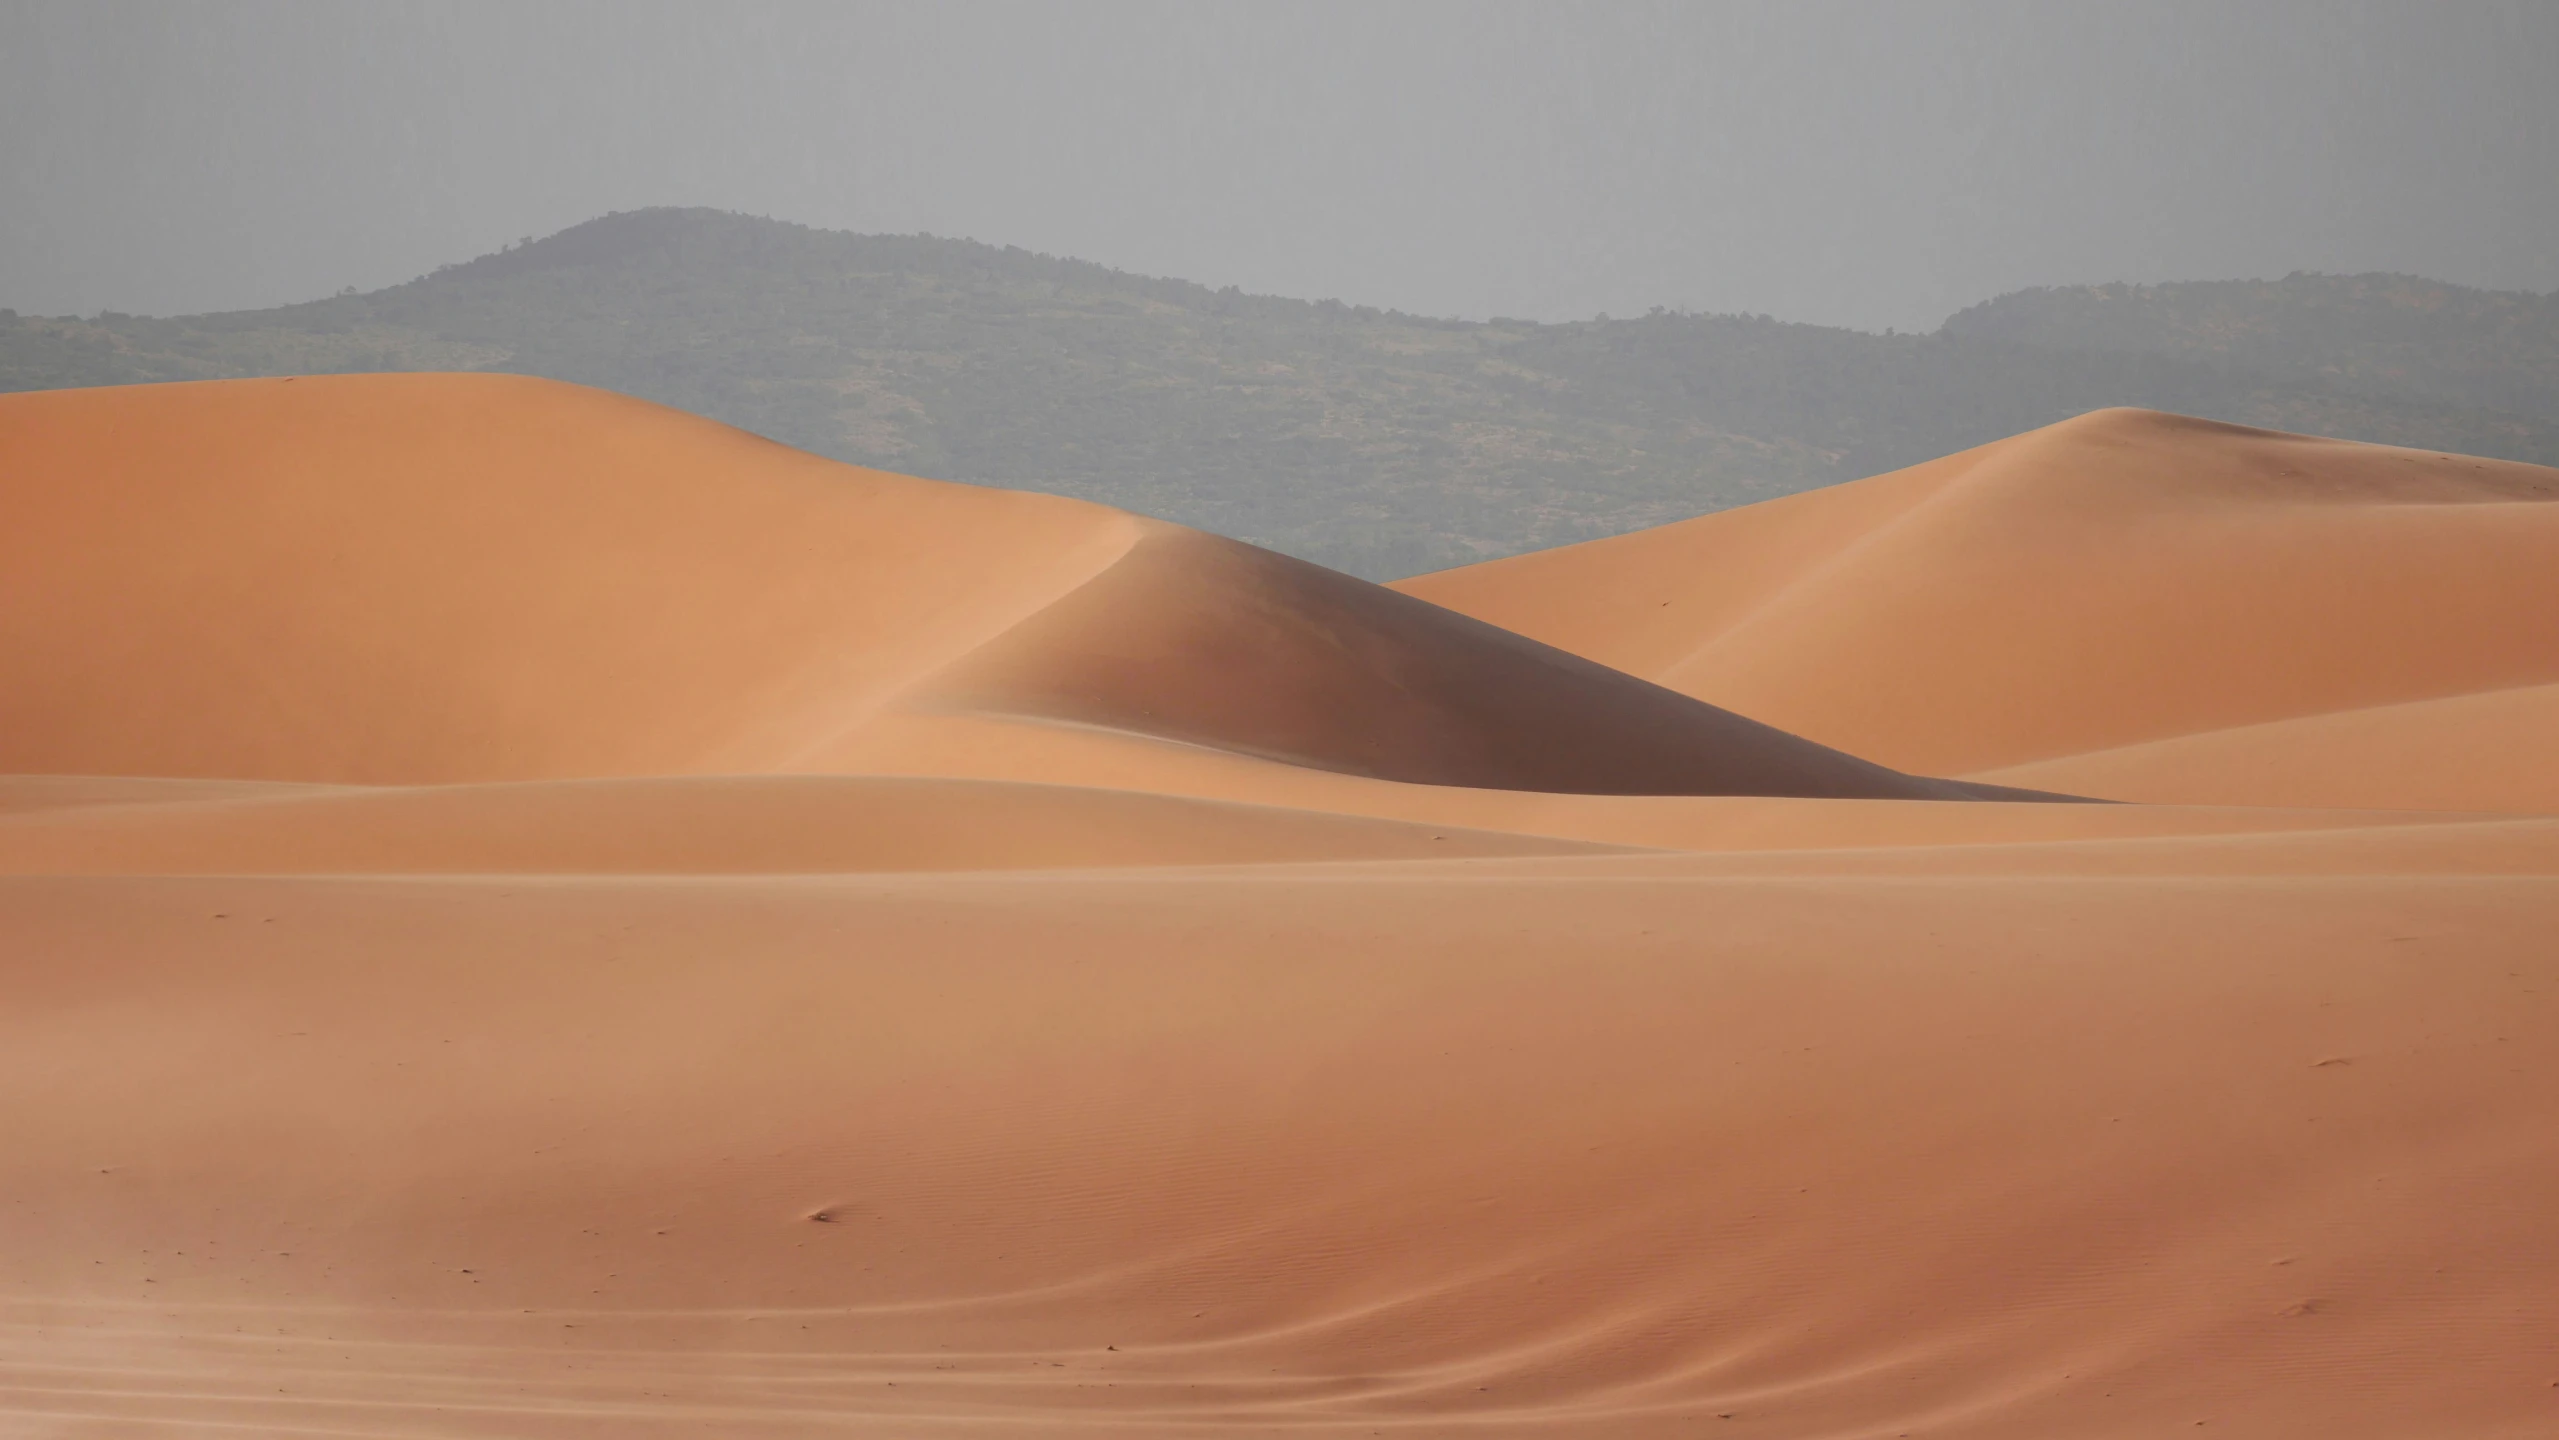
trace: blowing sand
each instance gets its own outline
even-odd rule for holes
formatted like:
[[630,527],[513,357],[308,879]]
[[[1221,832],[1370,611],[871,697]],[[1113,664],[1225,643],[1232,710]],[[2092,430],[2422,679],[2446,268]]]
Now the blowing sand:
[[[638,402],[529,379],[408,375],[0,395],[0,1394],[0,1434],[444,1437],[1218,1435],[2543,1437],[2559,1428],[2559,473],[2111,411],[1874,481],[1384,589],[1107,509],[850,470]],[[1999,784],[2139,803],[2011,802]]]

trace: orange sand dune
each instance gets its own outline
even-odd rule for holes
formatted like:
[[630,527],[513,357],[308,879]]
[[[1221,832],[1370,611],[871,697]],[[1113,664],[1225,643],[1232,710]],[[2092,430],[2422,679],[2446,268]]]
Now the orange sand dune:
[[[1884,477],[1623,537],[1419,578],[1397,587],[1780,726],[1894,765],[1942,773],[2001,772],[2062,784],[2075,767],[2013,767],[2227,729],[2559,682],[2559,471],[2286,435],[2138,411],[2106,411]],[[2406,792],[2365,784],[2347,764],[2326,770],[2339,788],[2293,783],[2280,803],[2376,804],[2412,792],[2464,808],[2509,808],[2515,793],[2496,782]],[[2559,789],[2559,762],[2529,739],[2498,752],[2523,793]],[[2276,791],[2139,785],[2125,797],[2253,803]],[[2469,733],[2458,720],[2436,743],[2461,746]]]
[[1510,633],[1315,566],[1219,538],[1159,526],[1105,572],[935,677],[930,707],[1060,720],[1388,780],[1534,791],[1615,794],[1773,794],[1838,797],[1963,798],[1965,787],[1902,776]]
[[[0,1434],[398,1437],[1555,1436],[2129,1440],[2175,1433],[2309,1440],[2538,1440],[2559,1418],[2559,765],[2551,473],[2114,413],[1821,494],[1386,589],[1096,506],[853,471],[628,399],[513,378],[412,375],[0,396],[0,1223]],[[2154,803],[2002,803],[2003,783]]]
[[629,774],[761,772],[847,728],[921,675],[1087,580],[1135,542],[1137,522],[1094,506],[853,471],[695,418],[601,392],[514,377],[354,375],[0,396],[0,677],[0,770],[402,783]]
[[510,376],[353,376],[0,396],[0,492],[15,522],[0,539],[0,771],[193,775],[387,783],[831,769],[830,755],[884,708],[1021,710],[1399,780],[1565,791],[1963,797],[1967,787],[1905,777],[1460,616],[1289,559],[1076,502],[852,471],[694,418],[597,392]]

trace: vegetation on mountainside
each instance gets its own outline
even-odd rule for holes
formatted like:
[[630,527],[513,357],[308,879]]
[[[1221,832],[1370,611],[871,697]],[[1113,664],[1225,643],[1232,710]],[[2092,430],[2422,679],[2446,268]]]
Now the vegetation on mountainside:
[[2458,341],[2437,341],[2402,384],[2377,367],[2338,376],[2200,346],[2077,344],[2064,320],[1978,306],[1940,335],[1875,335],[1746,317],[1668,314],[1558,325],[1434,320],[1340,304],[1245,295],[990,246],[921,236],[856,236],[695,209],[618,214],[378,292],[259,311],[185,318],[0,319],[0,389],[366,370],[489,369],[545,375],[655,399],[840,459],[918,474],[1078,495],[1255,541],[1378,578],[1616,533],[1913,463],[2106,405],[2130,405],[2420,447],[2559,463],[2559,406],[2504,413],[2471,398]]
[[1944,326],[1949,336],[2059,348],[2164,355],[2220,361],[2284,380],[2332,387],[2352,394],[2559,418],[2559,295],[2484,291],[2403,276],[2294,274],[2281,280],[2069,287],[2016,292],[1961,311]]

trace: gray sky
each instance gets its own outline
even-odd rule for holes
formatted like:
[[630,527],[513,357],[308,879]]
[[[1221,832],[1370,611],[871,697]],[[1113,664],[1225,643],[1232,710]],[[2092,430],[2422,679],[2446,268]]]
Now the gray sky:
[[2348,0],[2109,3],[1476,4],[954,3],[385,0],[0,0],[0,302],[28,313],[177,312],[261,305],[386,284],[614,209],[697,203],[839,228],[962,235],[1221,285],[1444,314],[1570,318],[1663,305],[1861,326],[1929,328],[1962,304],[2030,284],[2392,269],[2499,288],[2559,290],[2559,2],[2384,4]]

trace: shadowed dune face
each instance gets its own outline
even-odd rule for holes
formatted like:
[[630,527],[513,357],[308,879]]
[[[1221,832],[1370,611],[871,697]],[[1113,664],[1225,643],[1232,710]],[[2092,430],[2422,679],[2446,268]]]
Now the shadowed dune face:
[[[2077,785],[2068,766],[2015,767],[2237,727],[2559,682],[2559,471],[2279,434],[2143,412],[2109,410],[1903,472],[1626,537],[1400,582],[1399,587],[1809,737],[1909,769]],[[2340,768],[2324,803],[2389,804]],[[2215,799],[2208,786],[2172,792],[2184,801]]]
[[886,708],[974,709],[1075,721],[1390,780],[1553,791],[1966,798],[1971,787],[1904,776],[1433,606],[1264,551],[1068,501],[927,482],[841,467],[620,397],[514,378],[370,376],[0,397],[12,529],[0,543],[0,680],[7,683],[0,769],[403,783],[819,769]]
[[935,698],[957,707],[1150,734],[1330,770],[1407,782],[1552,792],[1964,798],[1962,787],[1899,775],[1517,635],[1306,563],[1198,532],[1158,527],[1103,574],[936,679]]

